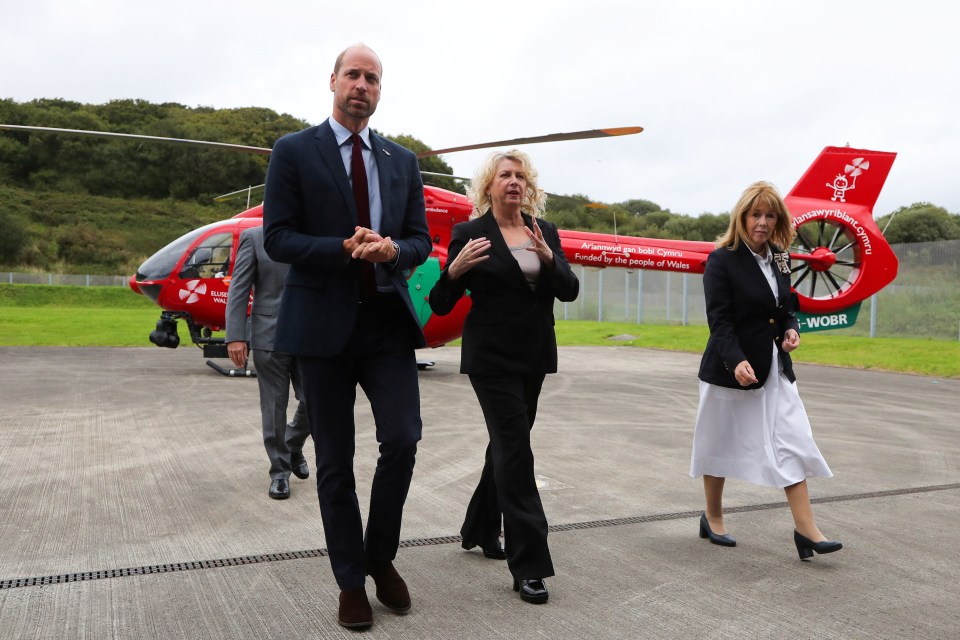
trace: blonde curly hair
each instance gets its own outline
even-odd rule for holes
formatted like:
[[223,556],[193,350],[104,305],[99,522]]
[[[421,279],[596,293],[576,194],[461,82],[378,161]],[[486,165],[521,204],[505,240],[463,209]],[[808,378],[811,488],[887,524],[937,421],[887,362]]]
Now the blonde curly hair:
[[545,210],[547,195],[537,184],[538,173],[527,154],[517,149],[512,149],[507,151],[495,151],[488,156],[478,169],[473,180],[467,189],[467,196],[473,201],[473,210],[470,216],[471,219],[479,217],[488,211],[492,205],[489,193],[489,189],[494,179],[499,163],[504,160],[511,160],[521,165],[526,181],[527,188],[521,204],[521,210],[535,217],[541,217]]

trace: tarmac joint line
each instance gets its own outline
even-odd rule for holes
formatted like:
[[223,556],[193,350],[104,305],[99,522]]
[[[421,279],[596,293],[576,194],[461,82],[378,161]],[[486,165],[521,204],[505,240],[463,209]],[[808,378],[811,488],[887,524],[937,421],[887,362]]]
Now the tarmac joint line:
[[[139,567],[81,572],[39,577],[29,577],[0,580],[0,590],[36,586],[45,586],[75,582],[157,574],[202,569],[212,569],[262,563],[322,557],[328,556],[326,549],[316,549],[245,556],[231,558],[150,565]],[[559,532],[692,518],[699,517],[701,510],[686,511],[554,525],[549,526],[549,532]],[[960,482],[945,484],[826,497],[814,498],[810,502],[817,504],[873,499],[960,489]],[[399,543],[401,548],[408,548],[461,543],[461,536],[441,536],[437,537],[403,540]],[[785,501],[725,508],[725,513],[740,513],[785,508],[789,505]]]

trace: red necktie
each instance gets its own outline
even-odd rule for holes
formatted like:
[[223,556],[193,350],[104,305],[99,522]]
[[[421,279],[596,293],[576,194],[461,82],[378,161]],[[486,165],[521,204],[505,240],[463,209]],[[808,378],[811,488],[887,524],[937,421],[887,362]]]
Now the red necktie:
[[[351,167],[352,184],[358,215],[358,221],[360,226],[371,229],[368,186],[367,176],[363,159],[361,138],[355,134],[351,137],[353,142],[352,148]],[[360,264],[361,280],[361,294],[365,296],[376,294],[376,283],[373,263],[362,259]]]

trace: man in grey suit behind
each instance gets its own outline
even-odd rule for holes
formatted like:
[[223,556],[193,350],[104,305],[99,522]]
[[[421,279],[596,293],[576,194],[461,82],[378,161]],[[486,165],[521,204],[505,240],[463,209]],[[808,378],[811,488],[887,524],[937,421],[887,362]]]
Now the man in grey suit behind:
[[274,351],[278,309],[289,265],[275,262],[265,253],[263,243],[263,228],[259,226],[242,231],[229,287],[226,309],[226,340],[229,356],[237,367],[245,366],[248,357],[247,336],[247,310],[251,289],[255,292],[250,314],[250,343],[258,379],[264,445],[269,458],[271,483],[268,494],[273,499],[286,499],[290,496],[289,477],[291,473],[302,479],[309,478],[309,467],[301,450],[310,432],[304,402],[300,401],[293,420],[287,425],[286,418],[291,380],[297,399],[302,398],[299,370],[294,356]]

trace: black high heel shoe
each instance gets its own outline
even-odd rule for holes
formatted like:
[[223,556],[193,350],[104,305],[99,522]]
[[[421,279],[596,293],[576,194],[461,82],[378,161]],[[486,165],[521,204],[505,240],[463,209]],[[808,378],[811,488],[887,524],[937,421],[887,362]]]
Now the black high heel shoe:
[[736,540],[732,536],[725,534],[715,534],[710,527],[704,512],[701,516],[699,527],[699,536],[704,539],[709,538],[710,542],[717,545],[729,547],[736,547]]
[[537,604],[542,604],[547,602],[549,595],[543,579],[522,579],[518,581],[515,577],[513,584],[513,591],[519,591],[521,599],[528,603]]
[[466,550],[470,550],[477,546],[481,547],[484,556],[491,559],[503,560],[507,560],[507,554],[498,539],[493,545],[487,546],[479,545],[476,543],[464,540],[461,546]]
[[813,556],[815,551],[818,554],[831,553],[840,550],[843,546],[840,541],[834,541],[826,540],[818,542],[814,542],[802,535],[798,531],[794,530],[794,540],[799,556],[801,560],[807,560]]

